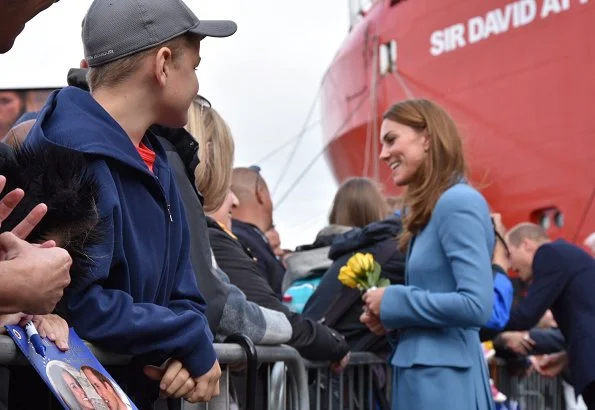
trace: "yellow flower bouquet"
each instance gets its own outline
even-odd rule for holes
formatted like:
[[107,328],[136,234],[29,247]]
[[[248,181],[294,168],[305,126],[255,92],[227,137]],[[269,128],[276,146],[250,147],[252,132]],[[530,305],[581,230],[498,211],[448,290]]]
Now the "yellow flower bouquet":
[[349,259],[346,265],[341,268],[338,277],[339,281],[344,285],[350,288],[356,288],[362,291],[366,291],[373,288],[390,286],[390,281],[386,278],[381,277],[381,265],[375,261],[373,255],[369,253],[364,254],[358,252]]

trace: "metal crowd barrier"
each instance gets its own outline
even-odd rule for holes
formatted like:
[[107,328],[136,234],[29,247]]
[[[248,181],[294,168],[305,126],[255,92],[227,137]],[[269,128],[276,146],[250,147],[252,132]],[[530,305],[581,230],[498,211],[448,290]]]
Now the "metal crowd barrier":
[[508,402],[512,403],[522,410],[565,410],[563,387],[561,378],[545,378],[534,372],[528,375],[520,376],[516,374],[511,374],[509,369],[504,361],[497,359],[490,367],[492,377],[498,389],[507,396]]
[[[258,363],[265,366],[271,370],[280,363],[287,378],[291,384],[287,397],[291,410],[308,410],[308,384],[304,361],[296,350],[288,346],[256,346],[255,351]],[[224,410],[233,409],[233,396],[231,392],[231,368],[241,367],[246,368],[248,360],[247,347],[236,343],[225,343],[223,344],[214,344],[222,370],[222,376],[220,384],[221,394],[216,398],[207,403],[201,404],[192,404],[181,400],[176,407],[185,410]],[[29,366],[28,362],[9,336],[0,335],[0,366],[6,367],[21,366]],[[125,366],[129,364],[131,357],[108,353],[87,343],[91,351],[104,366]],[[255,379],[252,374],[247,378],[248,386],[247,400],[251,400],[249,396],[254,390],[250,382],[254,383]],[[156,409],[168,409],[168,405],[164,402],[156,404]],[[229,341],[241,341],[233,338]],[[245,410],[250,410],[248,405]],[[247,369],[247,375],[251,371]],[[271,385],[271,377],[268,384]],[[266,390],[272,392],[271,388]]]
[[[332,410],[381,410],[390,409],[392,371],[385,360],[369,353],[352,353],[350,363],[343,373],[336,375],[331,372],[328,363],[315,363],[304,360],[295,349],[287,346],[255,346],[238,335],[229,339],[230,343],[214,344],[222,368],[221,395],[205,404],[191,404],[180,400],[174,408],[184,410],[233,410],[238,408],[232,385],[237,387],[238,379],[232,384],[232,374],[238,374],[238,369],[242,370],[241,383],[246,383],[246,395],[243,410],[254,410],[254,395],[256,391],[256,369],[259,368],[260,382],[264,383],[262,373],[266,374],[265,396],[263,402],[268,402],[269,410]],[[491,366],[491,375],[498,389],[523,410],[564,410],[563,386],[560,379],[544,378],[535,373],[525,377],[520,377],[510,374],[504,362],[496,360]],[[0,366],[6,367],[30,365],[13,342],[8,336],[0,336]],[[130,357],[107,353],[89,344],[89,348],[102,364],[108,366],[125,366],[130,362]],[[155,410],[172,409],[163,401],[156,406]]]
[[310,408],[318,410],[344,409],[355,410],[390,409],[392,378],[392,371],[386,360],[371,353],[359,352],[352,352],[349,364],[343,372],[337,375],[330,370],[328,363],[317,363],[306,361],[310,383]]

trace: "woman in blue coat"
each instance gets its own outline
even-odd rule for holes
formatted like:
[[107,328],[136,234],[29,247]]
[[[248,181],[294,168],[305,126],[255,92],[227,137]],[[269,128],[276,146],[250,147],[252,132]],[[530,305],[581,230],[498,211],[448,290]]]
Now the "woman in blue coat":
[[380,157],[391,167],[394,184],[407,188],[404,203],[403,233],[400,238],[400,248],[407,251],[406,284],[368,291],[364,296],[366,310],[361,319],[372,331],[398,333],[398,343],[391,362],[394,367],[393,409],[400,410],[416,409],[485,410],[493,408],[488,374],[479,338],[479,328],[487,322],[492,311],[493,293],[491,258],[495,240],[487,203],[480,193],[465,182],[466,169],[461,139],[454,121],[441,107],[427,100],[408,100],[395,105],[386,112],[381,130],[382,153]]

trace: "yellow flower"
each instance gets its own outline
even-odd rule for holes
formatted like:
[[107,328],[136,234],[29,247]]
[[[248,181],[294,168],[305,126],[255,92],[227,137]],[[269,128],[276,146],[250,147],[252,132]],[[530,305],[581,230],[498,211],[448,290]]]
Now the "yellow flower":
[[372,254],[368,253],[367,252],[364,256],[365,262],[366,262],[365,267],[366,265],[365,270],[369,272],[374,270],[374,259]]
[[348,260],[347,265],[350,269],[356,276],[360,276],[364,274],[364,272],[363,268],[358,259],[358,255],[362,255],[358,253],[353,256]]
[[343,266],[340,270],[340,272],[338,276],[338,278],[342,284],[350,288],[356,288],[357,286],[357,275],[347,266]]
[[374,260],[373,256],[369,253],[365,254],[357,252],[348,260],[347,264],[353,273],[355,273],[358,277],[363,276],[367,273],[374,271]]

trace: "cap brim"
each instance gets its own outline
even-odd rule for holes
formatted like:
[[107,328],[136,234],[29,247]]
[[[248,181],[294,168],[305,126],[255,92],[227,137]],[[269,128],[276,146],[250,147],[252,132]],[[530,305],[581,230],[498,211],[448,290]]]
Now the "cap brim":
[[237,30],[237,26],[235,22],[227,20],[201,20],[196,26],[188,31],[192,33],[204,37],[228,37],[234,34]]

